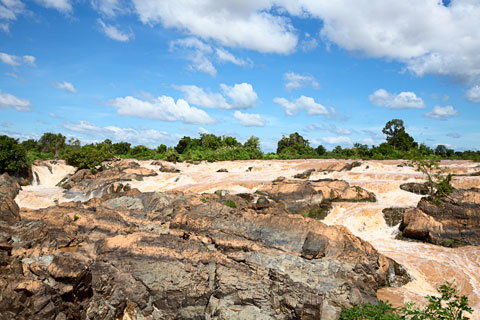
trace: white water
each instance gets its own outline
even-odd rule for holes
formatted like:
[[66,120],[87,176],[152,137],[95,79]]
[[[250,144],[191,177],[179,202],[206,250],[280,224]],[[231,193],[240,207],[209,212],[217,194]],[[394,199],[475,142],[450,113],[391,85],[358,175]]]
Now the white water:
[[[35,165],[32,167],[34,179],[31,186],[24,186],[15,199],[20,208],[38,209],[48,207],[59,201],[64,201],[63,196],[64,189],[56,186],[66,175],[74,173],[75,168],[67,165],[61,160],[58,161],[46,161],[48,165]],[[51,173],[49,167],[49,165],[51,169]]]
[[[310,179],[334,178],[346,180],[352,185],[357,185],[375,193],[378,201],[374,203],[335,203],[333,210],[323,222],[333,225],[344,225],[354,234],[372,244],[377,250],[405,266],[415,280],[401,288],[385,288],[379,291],[379,299],[388,299],[397,305],[401,305],[407,301],[423,302],[426,294],[435,294],[435,289],[446,280],[455,281],[460,293],[469,297],[470,305],[476,310],[473,319],[480,319],[480,247],[446,248],[428,244],[395,240],[397,228],[387,226],[383,217],[382,209],[390,207],[415,207],[422,197],[399,189],[400,184],[407,182],[422,182],[422,175],[409,166],[397,167],[402,161],[368,161],[350,171],[344,172],[315,172]],[[144,192],[151,191],[179,190],[202,193],[225,189],[233,193],[246,192],[254,192],[260,184],[269,182],[280,176],[290,177],[308,168],[324,169],[338,161],[334,160],[292,160],[290,161],[234,161],[211,163],[203,163],[199,165],[180,163],[174,165],[182,171],[178,173],[160,173],[156,176],[146,177],[141,181],[130,181],[131,186]],[[53,205],[55,200],[66,201],[63,197],[64,190],[54,186],[66,175],[73,172],[73,168],[61,163],[53,167],[53,175],[49,172],[47,167],[39,166],[33,168],[40,178],[40,185],[25,187],[16,199],[20,207],[29,208],[40,208]],[[472,173],[476,164],[464,161],[443,163],[454,173]],[[457,187],[462,188],[480,187],[480,177],[456,177],[452,183]],[[139,161],[141,166],[158,171],[158,166],[152,166],[149,161]],[[219,168],[226,168],[229,173],[216,173]]]

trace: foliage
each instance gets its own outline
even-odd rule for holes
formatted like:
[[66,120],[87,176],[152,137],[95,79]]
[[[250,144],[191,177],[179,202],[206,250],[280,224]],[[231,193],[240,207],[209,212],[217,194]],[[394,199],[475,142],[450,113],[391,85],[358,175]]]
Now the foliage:
[[88,169],[93,168],[99,165],[104,161],[111,157],[111,154],[106,153],[105,151],[100,148],[98,148],[94,145],[87,145],[82,147],[70,147],[64,150],[62,157],[66,160],[67,164],[74,166],[81,169]]
[[229,200],[226,202],[226,206],[230,207],[231,208],[236,208],[237,206],[235,202],[231,200]]
[[393,119],[388,121],[382,131],[387,137],[386,139],[389,144],[392,145],[394,150],[398,150],[407,151],[412,148],[417,147],[417,144],[411,136],[407,133],[406,133],[403,120],[397,119]]
[[38,151],[45,153],[53,153],[55,157],[59,157],[59,153],[66,145],[66,137],[59,133],[57,134],[46,132],[48,133],[44,133],[38,141]]
[[378,305],[370,304],[366,304],[361,306],[357,306],[347,309],[343,309],[339,319],[346,320],[363,320],[367,319],[386,320],[467,320],[466,314],[474,311],[468,305],[468,298],[464,296],[459,297],[452,283],[446,282],[437,289],[441,296],[427,296],[428,304],[425,308],[418,307],[412,302],[406,304],[401,308],[395,308],[387,302],[379,301]]
[[428,188],[429,192],[429,199],[437,204],[440,198],[453,192],[453,187],[451,183],[452,174],[447,173],[445,169],[440,167],[440,159],[435,157],[432,158],[426,159],[419,158],[412,160],[412,164],[415,166],[417,171],[421,172],[425,175],[427,180],[426,184]]
[[157,153],[162,154],[166,152],[167,150],[167,146],[165,144],[161,144],[157,147],[156,151]]
[[295,156],[310,155],[314,156],[316,153],[314,149],[310,146],[309,141],[305,139],[299,134],[296,132],[291,134],[287,137],[283,136],[281,140],[278,141],[277,146],[277,154],[283,154],[291,156]]
[[129,153],[130,152],[131,144],[127,142],[121,142],[117,143],[114,143],[112,146],[112,150],[114,155],[125,155]]
[[17,139],[14,139],[4,135],[0,137],[0,173],[7,172],[11,174],[18,173],[22,173],[28,170],[27,154],[24,148],[19,144]]

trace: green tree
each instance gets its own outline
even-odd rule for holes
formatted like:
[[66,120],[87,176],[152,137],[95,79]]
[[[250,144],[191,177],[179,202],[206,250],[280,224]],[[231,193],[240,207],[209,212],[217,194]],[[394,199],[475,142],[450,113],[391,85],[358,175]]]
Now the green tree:
[[417,171],[422,172],[426,176],[427,180],[426,184],[428,188],[429,192],[429,196],[430,200],[434,202],[438,202],[440,198],[453,192],[453,187],[451,184],[452,174],[447,173],[445,169],[440,167],[440,160],[437,158],[432,158],[428,159],[416,158],[418,159],[412,160],[412,164],[415,166]]
[[101,149],[96,148],[94,145],[87,145],[82,147],[71,147],[64,150],[63,156],[67,163],[80,169],[91,169],[101,164],[102,162],[110,157],[110,154],[106,153]]
[[309,146],[309,141],[296,132],[291,134],[287,137],[283,136],[281,140],[278,141],[277,146],[277,154],[301,155],[312,155],[314,152],[313,148]]
[[382,131],[387,137],[386,139],[389,144],[392,145],[394,150],[398,150],[407,151],[412,148],[416,148],[418,144],[414,140],[408,133],[406,133],[403,120],[397,119],[392,120],[388,121]]
[[57,134],[51,133],[47,132],[49,133],[44,133],[41,137],[38,142],[40,152],[48,153],[53,153],[55,157],[58,157],[59,153],[66,145],[66,137],[59,133]]
[[164,144],[160,144],[157,148],[157,150],[156,148],[157,153],[162,154],[166,152],[167,150],[167,146]]
[[19,144],[17,139],[11,138],[5,135],[0,136],[0,173],[8,172],[9,174],[23,173],[28,170],[27,155],[25,149]]
[[321,156],[326,154],[327,150],[326,149],[323,145],[319,145],[315,150],[317,154]]
[[130,152],[131,144],[127,142],[120,142],[112,145],[112,149],[114,154],[117,155],[125,155],[129,153]]
[[21,143],[22,147],[27,151],[37,151],[38,147],[38,143],[36,140],[32,139],[29,139],[22,142]]
[[183,137],[182,137],[174,148],[177,153],[182,154],[188,149],[192,140],[190,137],[186,136],[185,136]]
[[257,150],[261,151],[260,146],[260,141],[258,137],[252,136],[246,141],[245,140],[244,146],[243,144],[244,148],[245,148]]

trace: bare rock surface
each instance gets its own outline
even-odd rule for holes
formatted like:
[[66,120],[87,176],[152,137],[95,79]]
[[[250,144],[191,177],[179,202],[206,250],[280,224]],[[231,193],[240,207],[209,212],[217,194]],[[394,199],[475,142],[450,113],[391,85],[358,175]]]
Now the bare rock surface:
[[409,183],[405,183],[400,185],[400,189],[405,190],[403,191],[411,192],[415,194],[421,195],[425,195],[429,194],[429,189],[427,185],[423,183],[419,183],[411,182]]
[[358,186],[352,186],[347,182],[343,180],[331,179],[319,179],[311,182],[315,190],[322,192],[325,198],[331,201],[337,201],[360,202],[376,202],[376,198],[374,193],[368,191]]
[[436,203],[424,198],[419,202],[417,208],[406,210],[404,216],[401,227],[404,237],[411,238],[448,246],[468,245],[480,245],[480,189],[473,188],[468,190],[462,189],[458,189],[449,195],[441,198],[438,203]]
[[336,319],[342,307],[376,301],[378,287],[409,281],[402,267],[379,253],[368,243],[356,237],[344,227],[332,226],[289,212],[280,201],[298,201],[307,198],[314,203],[323,201],[323,195],[305,180],[301,184],[280,180],[264,188],[265,195],[240,196],[227,194],[193,194],[178,192],[158,192],[142,193],[137,190],[108,194],[84,203],[61,203],[57,206],[38,210],[21,210],[21,220],[13,224],[0,224],[0,319],[263,319]]

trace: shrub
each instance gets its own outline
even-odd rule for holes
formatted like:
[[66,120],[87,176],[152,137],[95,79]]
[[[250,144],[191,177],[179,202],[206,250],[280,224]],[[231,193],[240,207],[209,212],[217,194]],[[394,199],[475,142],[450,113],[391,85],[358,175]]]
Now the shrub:
[[17,139],[14,139],[4,135],[0,137],[0,173],[7,172],[11,174],[20,173],[25,173],[29,166],[27,160],[27,154],[23,147],[19,144]]
[[387,302],[380,301],[377,305],[371,304],[367,304],[346,309],[343,309],[339,319],[346,320],[363,320],[367,319],[392,320],[398,320],[402,319],[409,320],[432,320],[436,319],[453,320],[466,320],[470,319],[464,315],[467,313],[472,313],[473,309],[468,306],[468,298],[464,296],[459,297],[452,283],[446,282],[437,289],[441,296],[427,296],[428,304],[425,308],[416,307],[412,302],[406,304],[401,308],[395,308]]
[[226,202],[226,206],[230,207],[231,208],[236,208],[237,206],[235,202],[231,200],[229,200]]
[[63,156],[67,163],[80,169],[89,169],[99,165],[105,160],[111,157],[111,155],[105,153],[91,145],[80,147],[74,147],[68,148],[64,151]]

